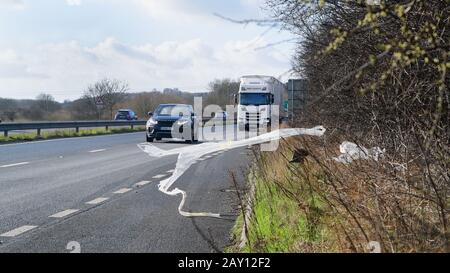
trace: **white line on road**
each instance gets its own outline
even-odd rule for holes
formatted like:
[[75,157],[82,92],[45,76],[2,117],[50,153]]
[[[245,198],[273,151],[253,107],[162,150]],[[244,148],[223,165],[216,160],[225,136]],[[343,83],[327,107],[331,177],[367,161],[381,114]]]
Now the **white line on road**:
[[86,204],[93,205],[95,205],[103,202],[109,199],[110,198],[104,198],[100,197],[102,198],[97,198],[88,202],[86,202]]
[[[0,148],[10,146],[29,145],[42,143],[49,142],[71,141],[79,139],[83,139],[84,140],[94,138],[98,138],[117,137],[122,137],[123,139],[123,134],[111,134],[107,135],[102,135],[81,137],[77,138],[78,137],[70,138],[64,138],[48,140],[44,140],[34,141],[19,143],[6,144],[2,144]],[[135,133],[123,133],[127,135],[138,134],[142,134],[142,132],[137,132]]]
[[1,234],[0,233],[0,237],[14,237],[31,230],[37,227],[38,226],[34,226],[26,225],[21,227],[20,227],[5,233]]
[[26,165],[30,163],[28,162],[19,162],[21,163],[17,163],[5,165],[0,166],[0,168],[5,168],[19,166]]
[[176,170],[174,169],[167,171],[167,173],[172,173]]
[[57,213],[50,216],[48,217],[53,218],[62,218],[79,211],[78,209],[67,209],[69,210],[62,211]]
[[131,188],[124,188],[120,189],[114,192],[114,194],[123,194],[128,192],[132,190]]
[[148,184],[152,182],[150,181],[142,181],[137,183],[136,182],[135,186],[140,187]]
[[167,175],[165,174],[158,174],[160,175],[156,175],[152,178],[156,179],[159,179],[164,177]]
[[90,153],[96,153],[106,151],[106,149],[97,149],[99,150],[94,150],[88,152]]

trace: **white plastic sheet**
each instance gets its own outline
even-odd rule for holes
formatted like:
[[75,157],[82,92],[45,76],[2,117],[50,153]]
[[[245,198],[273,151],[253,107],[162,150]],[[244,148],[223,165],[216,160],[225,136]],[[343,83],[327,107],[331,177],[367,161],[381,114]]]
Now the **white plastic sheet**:
[[341,155],[332,159],[337,160],[335,161],[345,164],[349,164],[355,160],[362,159],[366,160],[371,159],[378,161],[383,155],[385,151],[378,147],[375,147],[368,149],[364,147],[348,141],[344,141],[340,146]]
[[187,146],[180,148],[169,150],[162,150],[149,143],[137,145],[139,148],[150,156],[155,157],[161,157],[178,154],[178,158],[175,169],[170,177],[161,181],[158,186],[160,191],[171,196],[182,195],[182,200],[178,209],[180,214],[187,217],[195,217],[199,216],[210,217],[220,217],[220,214],[216,213],[204,212],[193,213],[183,211],[183,207],[187,195],[186,192],[177,188],[170,190],[170,187],[202,156],[224,150],[254,145],[289,137],[299,135],[322,136],[326,130],[323,126],[318,126],[310,129],[300,128],[293,128],[276,130],[271,132],[250,138],[234,141],[208,142],[196,145]]

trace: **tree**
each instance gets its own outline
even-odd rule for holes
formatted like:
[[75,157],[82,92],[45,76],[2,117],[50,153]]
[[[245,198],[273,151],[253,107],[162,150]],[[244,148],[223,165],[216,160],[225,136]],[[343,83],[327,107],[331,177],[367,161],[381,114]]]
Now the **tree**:
[[209,84],[209,88],[210,92],[206,99],[206,104],[215,104],[221,106],[224,110],[226,105],[230,105],[233,104],[233,95],[239,93],[239,88],[240,82],[235,80],[227,79],[217,79],[210,83]]
[[[96,105],[100,102],[102,103],[102,107],[108,111],[109,118],[113,119],[114,112],[116,105],[123,101],[125,97],[126,93],[129,89],[128,83],[114,79],[105,78],[88,87],[86,91],[84,97],[90,100],[90,102]],[[97,112],[100,119],[103,110],[99,108]]]
[[97,106],[95,104],[92,100],[92,99],[85,97],[84,97],[70,103],[69,110],[72,119],[77,120],[92,120],[99,119]]
[[16,117],[18,111],[18,107],[17,104],[14,100],[10,99],[4,99],[0,98],[0,120],[3,119],[14,121]]
[[39,108],[45,113],[47,114],[58,110],[60,109],[60,106],[58,102],[56,102],[53,96],[49,94],[44,93],[40,93],[36,98],[36,103]]
[[180,95],[166,94],[156,91],[151,92],[143,93],[138,94],[128,101],[126,107],[130,107],[135,110],[138,116],[142,118],[146,116],[149,111],[153,111],[157,108],[159,104],[168,103],[189,103],[188,99],[182,94]]

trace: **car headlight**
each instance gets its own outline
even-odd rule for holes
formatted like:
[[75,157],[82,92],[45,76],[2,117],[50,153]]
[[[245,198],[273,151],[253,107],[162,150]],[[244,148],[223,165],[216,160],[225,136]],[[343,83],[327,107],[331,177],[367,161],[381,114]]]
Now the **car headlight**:
[[153,119],[149,119],[147,122],[147,125],[148,127],[153,126],[159,123]]

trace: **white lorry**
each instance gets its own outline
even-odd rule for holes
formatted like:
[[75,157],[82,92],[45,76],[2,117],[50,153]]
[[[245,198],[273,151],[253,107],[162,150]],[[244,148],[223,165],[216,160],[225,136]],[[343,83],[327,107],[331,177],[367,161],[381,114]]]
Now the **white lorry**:
[[274,117],[281,119],[286,116],[284,105],[283,106],[284,100],[287,96],[286,86],[274,77],[268,76],[253,75],[251,76],[243,76],[240,81],[240,87],[238,95],[235,99],[235,101],[238,105],[238,110],[237,121],[239,130],[249,130],[250,128],[265,127],[267,128],[271,126]]

